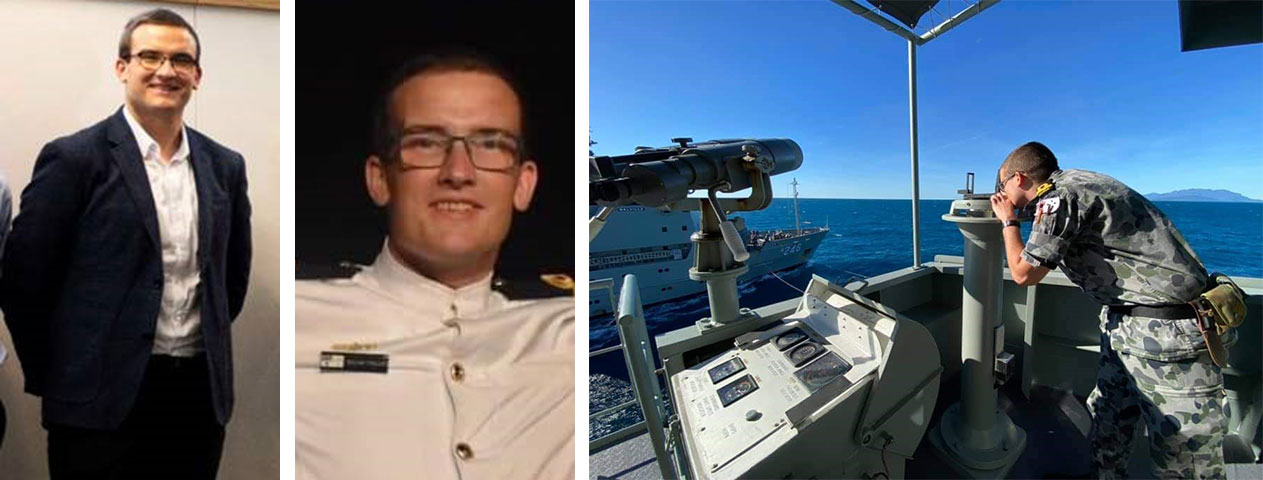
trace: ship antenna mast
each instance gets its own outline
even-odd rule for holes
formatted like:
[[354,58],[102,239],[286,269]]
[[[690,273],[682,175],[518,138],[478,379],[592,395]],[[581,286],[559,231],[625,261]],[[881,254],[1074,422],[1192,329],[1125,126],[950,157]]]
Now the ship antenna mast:
[[798,202],[798,194],[797,187],[798,183],[795,176],[792,182],[794,203],[795,223],[797,235],[801,235],[801,230],[799,213]]

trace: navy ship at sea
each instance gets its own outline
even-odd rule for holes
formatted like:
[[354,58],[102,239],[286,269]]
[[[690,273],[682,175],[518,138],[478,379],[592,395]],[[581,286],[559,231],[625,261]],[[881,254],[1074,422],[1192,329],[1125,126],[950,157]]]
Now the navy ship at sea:
[[[601,231],[589,244],[589,277],[594,280],[607,279],[612,283],[613,291],[621,290],[623,278],[630,273],[639,278],[642,300],[646,306],[705,293],[705,284],[689,278],[689,270],[694,264],[696,252],[690,238],[699,229],[695,217],[688,211],[640,206],[624,206],[615,208]],[[766,230],[749,230],[741,217],[730,217],[749,255],[748,270],[738,278],[745,283],[766,274],[792,269],[808,262],[831,229],[826,225],[821,227],[802,227],[797,202],[797,180],[793,185],[795,223],[793,228]],[[609,314],[614,310],[608,290],[592,289],[589,295],[589,318]],[[641,149],[636,153],[643,159],[655,152],[681,151],[695,146],[690,138],[677,139],[679,146],[659,149]],[[597,215],[601,207],[591,206],[589,216]]]

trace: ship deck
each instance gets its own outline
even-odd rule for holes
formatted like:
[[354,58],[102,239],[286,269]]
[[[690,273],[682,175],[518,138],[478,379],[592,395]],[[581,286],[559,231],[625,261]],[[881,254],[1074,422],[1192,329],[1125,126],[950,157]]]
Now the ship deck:
[[[1027,447],[1006,478],[1074,478],[1088,474],[1091,450],[1086,437],[1090,420],[1083,402],[1095,383],[1099,307],[1057,271],[1034,287],[1018,287],[1006,271],[1003,292],[1007,350],[1018,356],[1017,373],[999,390],[998,404],[1028,435]],[[959,400],[960,297],[963,269],[961,257],[941,256],[919,269],[909,268],[850,284],[845,287],[894,309],[929,328],[939,346],[944,371],[931,425],[936,425],[943,410]],[[1248,295],[1249,316],[1239,333],[1240,341],[1230,349],[1231,359],[1225,371],[1225,385],[1233,411],[1224,449],[1228,478],[1263,478],[1263,465],[1259,464],[1260,438],[1258,425],[1243,425],[1242,418],[1252,416],[1257,420],[1257,400],[1263,363],[1260,353],[1260,317],[1263,313],[1263,279],[1235,278]],[[636,479],[661,477],[648,436],[643,430],[637,435],[590,451],[589,463],[591,479]],[[906,469],[907,478],[960,478],[934,451],[926,434]],[[1151,464],[1142,427],[1134,442],[1129,471],[1143,479]],[[793,302],[784,302],[764,308],[785,310]],[[759,312],[768,318],[789,313],[764,310]]]
[[[1086,436],[1090,420],[1081,400],[1050,388],[1037,388],[1029,401],[1022,398],[1013,383],[1001,389],[998,405],[1015,423],[1026,431],[1028,436],[1027,447],[1006,478],[1082,478],[1088,473],[1090,465],[1090,449]],[[648,434],[645,432],[589,455],[589,478],[593,480],[645,480],[661,478]],[[906,479],[931,479],[954,478],[959,476],[933,450],[929,441],[923,441],[906,467]],[[1252,452],[1236,434],[1230,434],[1224,443],[1228,479],[1263,479],[1263,465],[1251,462]],[[1133,477],[1143,479],[1150,459],[1143,435],[1136,435],[1129,470]],[[942,385],[932,424],[936,423],[946,407],[958,398],[959,382],[956,377]]]

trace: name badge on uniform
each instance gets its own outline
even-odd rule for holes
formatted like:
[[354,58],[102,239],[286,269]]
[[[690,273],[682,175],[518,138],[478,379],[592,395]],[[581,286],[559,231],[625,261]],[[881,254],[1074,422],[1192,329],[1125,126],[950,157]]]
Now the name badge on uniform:
[[319,367],[321,372],[355,372],[388,373],[388,355],[384,354],[331,351],[324,351],[320,353]]

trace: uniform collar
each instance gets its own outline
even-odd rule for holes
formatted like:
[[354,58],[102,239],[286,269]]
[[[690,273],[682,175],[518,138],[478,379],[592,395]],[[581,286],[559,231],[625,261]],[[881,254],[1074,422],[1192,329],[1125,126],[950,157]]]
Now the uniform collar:
[[415,310],[434,313],[443,321],[460,318],[472,318],[480,315],[495,305],[500,296],[491,289],[493,273],[489,271],[486,276],[472,284],[455,289],[416,272],[399,261],[388,246],[388,239],[372,266],[366,272],[382,291]]
[[[125,106],[122,108],[124,116],[136,142],[143,160],[147,161],[151,159],[156,160],[160,157],[160,145],[150,136],[133,116],[129,109]],[[186,133],[186,128],[181,124],[180,133],[180,140],[178,150],[171,156],[171,163],[175,163],[187,158],[190,152],[188,139]]]
[[1063,170],[1056,170],[1049,175],[1049,178],[1038,187],[1036,196],[1032,200],[1032,202],[1040,200],[1048,194],[1056,189],[1057,182],[1059,181],[1063,174]]

